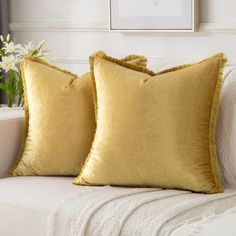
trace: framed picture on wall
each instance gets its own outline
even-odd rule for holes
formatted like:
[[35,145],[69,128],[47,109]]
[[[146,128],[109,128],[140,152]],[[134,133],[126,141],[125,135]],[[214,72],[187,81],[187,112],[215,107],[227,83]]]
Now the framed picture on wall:
[[110,30],[121,31],[147,31],[170,32],[191,32],[198,31],[199,25],[199,0],[109,0],[110,4]]

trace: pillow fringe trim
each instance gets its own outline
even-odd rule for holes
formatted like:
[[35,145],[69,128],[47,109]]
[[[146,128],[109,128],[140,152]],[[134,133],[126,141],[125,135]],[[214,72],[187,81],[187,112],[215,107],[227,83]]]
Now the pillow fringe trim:
[[42,64],[51,68],[67,74],[72,76],[76,78],[79,77],[78,75],[71,72],[67,70],[63,69],[60,68],[56,66],[51,64],[44,60],[39,57],[33,56],[27,56],[25,57],[24,57],[23,61],[29,60],[34,62],[38,62],[38,63]]
[[130,63],[134,64],[138,66],[145,67],[147,66],[147,58],[143,56],[134,54],[131,54],[122,59],[121,60],[130,64],[132,64]]
[[[161,75],[166,73],[173,72],[179,70],[195,65],[200,64],[204,62],[210,60],[208,59],[220,58],[218,57],[223,58],[226,60],[226,64],[227,62],[227,60],[224,54],[225,53],[219,52],[221,53],[217,53],[212,56],[195,63],[189,63],[181,65],[166,69],[159,71],[161,72],[156,73],[156,75]],[[224,66],[223,64],[223,70],[224,68],[225,64]]]
[[215,57],[220,57],[219,65],[218,70],[219,70],[218,75],[218,79],[216,85],[213,99],[212,103],[210,119],[209,132],[209,139],[210,149],[211,163],[212,173],[214,177],[216,191],[213,191],[209,193],[224,192],[221,181],[221,172],[219,167],[219,163],[216,148],[216,124],[219,107],[221,90],[222,86],[224,80],[223,75],[224,68],[227,62],[227,59],[223,53],[220,53],[215,55]]

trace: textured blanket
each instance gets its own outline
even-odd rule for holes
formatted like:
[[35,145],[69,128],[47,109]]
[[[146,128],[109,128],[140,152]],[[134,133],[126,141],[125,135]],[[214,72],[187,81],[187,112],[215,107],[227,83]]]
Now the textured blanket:
[[170,233],[170,228],[174,228],[176,225],[171,225],[170,222],[182,215],[185,212],[190,210],[212,202],[216,202],[222,199],[227,199],[235,198],[236,204],[236,191],[226,191],[226,193],[209,195],[192,193],[187,191],[171,190],[135,188],[128,188],[110,187],[79,187],[77,194],[68,198],[63,200],[50,214],[48,222],[48,236],[83,236],[81,235],[97,236],[140,235],[167,235],[166,227]]
[[218,236],[224,235],[231,236],[235,236],[235,232],[236,212],[236,207],[233,207],[228,210],[227,210],[222,213],[217,214],[213,212],[209,214],[199,218],[199,217],[190,218],[176,227],[176,231],[175,229],[171,236]]

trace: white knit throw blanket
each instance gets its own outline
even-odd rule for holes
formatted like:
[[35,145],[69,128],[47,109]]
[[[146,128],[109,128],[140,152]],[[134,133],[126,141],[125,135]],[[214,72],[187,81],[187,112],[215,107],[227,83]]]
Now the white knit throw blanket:
[[78,193],[75,195],[63,200],[50,214],[48,222],[48,236],[81,236],[85,235],[92,236],[111,236],[128,235],[126,236],[146,235],[150,236],[155,235],[165,235],[163,227],[171,220],[186,211],[210,202],[225,198],[229,198],[236,195],[236,191],[228,191],[224,193],[208,195],[204,194],[195,194],[187,191],[137,188],[128,188],[108,187],[78,187]]

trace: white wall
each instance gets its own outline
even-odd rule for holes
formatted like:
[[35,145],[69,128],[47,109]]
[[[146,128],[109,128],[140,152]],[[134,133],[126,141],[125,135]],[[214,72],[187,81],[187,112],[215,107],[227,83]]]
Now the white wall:
[[108,32],[108,0],[10,0],[10,29],[19,43],[30,41],[38,42],[44,39],[46,42],[47,48],[51,50],[62,66],[78,73],[88,71],[88,56],[93,52],[97,50],[104,50],[109,54],[116,56],[122,56],[126,54],[133,53],[146,55],[149,59],[151,67],[155,67],[160,66],[167,61],[182,61],[188,58],[200,58],[221,51],[225,52],[229,59],[229,64],[236,64],[236,13],[235,15],[236,4],[236,0],[201,0],[201,29],[199,33],[128,33]]

